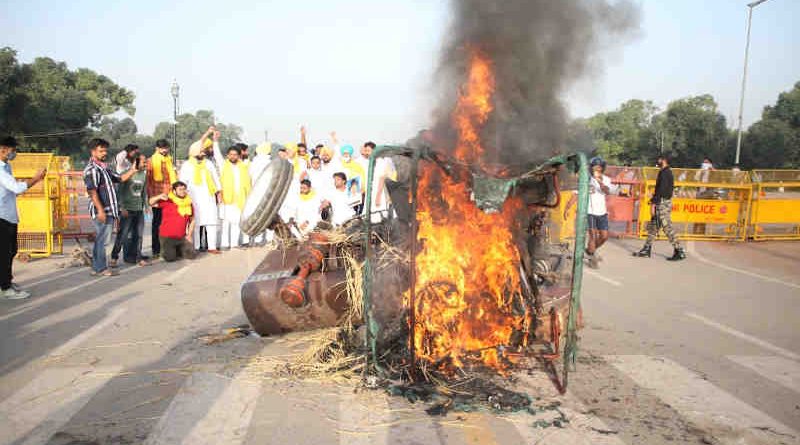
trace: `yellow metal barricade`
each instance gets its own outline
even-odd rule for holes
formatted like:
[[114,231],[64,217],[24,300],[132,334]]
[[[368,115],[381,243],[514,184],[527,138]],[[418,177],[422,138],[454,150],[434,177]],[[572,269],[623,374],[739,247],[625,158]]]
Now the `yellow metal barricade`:
[[750,219],[750,236],[755,240],[795,240],[800,239],[800,170],[753,170],[751,175],[753,183],[753,204]]
[[[674,168],[675,190],[672,202],[672,220],[675,231],[679,238],[689,240],[745,240],[747,235],[748,219],[751,205],[752,185],[748,172],[725,170],[707,170]],[[638,233],[640,238],[647,238],[647,224],[651,219],[652,210],[648,202],[653,193],[658,172],[658,168],[643,168],[644,192],[641,196]],[[663,233],[659,233],[659,239],[664,239]]]
[[38,170],[46,168],[48,173],[43,180],[17,198],[17,202],[20,219],[18,230],[18,248],[19,256],[22,260],[32,257],[41,257],[63,252],[63,243],[62,232],[65,226],[65,215],[67,210],[64,204],[61,191],[63,187],[61,172],[64,167],[69,167],[69,159],[51,154],[29,153],[19,153],[12,163],[13,175],[19,180],[25,180],[33,177]]

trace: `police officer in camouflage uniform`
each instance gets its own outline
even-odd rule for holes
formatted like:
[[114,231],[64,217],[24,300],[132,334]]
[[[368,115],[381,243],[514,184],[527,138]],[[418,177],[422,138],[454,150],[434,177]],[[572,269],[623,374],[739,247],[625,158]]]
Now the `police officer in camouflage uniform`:
[[686,255],[675,234],[671,220],[672,198],[674,187],[674,178],[671,170],[669,166],[669,160],[664,154],[657,159],[657,164],[660,169],[657,177],[654,194],[650,202],[651,205],[655,206],[655,211],[647,227],[648,235],[645,245],[641,250],[632,254],[636,257],[651,257],[652,244],[658,234],[659,229],[663,230],[674,248],[673,256],[666,259],[670,261],[679,261],[685,259]]

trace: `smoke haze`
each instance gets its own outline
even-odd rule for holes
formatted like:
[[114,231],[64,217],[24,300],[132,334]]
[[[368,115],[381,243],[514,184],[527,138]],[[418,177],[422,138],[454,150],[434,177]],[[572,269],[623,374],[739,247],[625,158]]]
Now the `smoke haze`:
[[564,151],[568,118],[562,99],[563,93],[576,81],[602,73],[602,56],[605,50],[635,34],[639,27],[640,9],[628,0],[621,0],[614,3],[604,0],[452,0],[453,22],[443,50],[437,75],[437,87],[443,94],[434,116],[437,148],[453,147],[456,139],[451,124],[451,115],[458,97],[459,87],[465,80],[470,59],[470,51],[478,50],[492,61],[496,86],[493,102],[494,110],[482,131],[481,138],[485,151],[484,162],[511,166],[543,161],[553,154]]

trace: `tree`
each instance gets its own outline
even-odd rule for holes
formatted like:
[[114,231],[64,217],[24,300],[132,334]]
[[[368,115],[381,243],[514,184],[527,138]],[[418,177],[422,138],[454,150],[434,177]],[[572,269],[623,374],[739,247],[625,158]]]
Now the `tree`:
[[705,156],[711,157],[713,161],[719,165],[732,164],[733,155],[728,149],[729,131],[726,125],[726,119],[718,110],[718,105],[710,94],[678,99],[670,103],[667,108],[656,121],[658,131],[663,132],[660,136],[663,142],[663,151],[671,156],[673,165],[684,167],[697,167]]
[[800,168],[800,82],[797,82],[791,91],[781,93],[774,106],[766,106],[762,114],[762,119],[750,126],[743,139],[742,148],[742,165],[748,168]]
[[637,99],[633,99],[624,103],[616,110],[598,114],[588,119],[587,124],[591,130],[595,139],[598,154],[611,163],[628,162],[641,158],[641,151],[647,146],[651,122],[657,110],[652,101],[645,101]]
[[[223,150],[229,146],[240,140],[243,129],[235,124],[229,124],[215,123],[216,121],[213,111],[209,110],[198,110],[195,114],[185,113],[178,116],[177,133],[177,155],[179,159],[185,159],[188,154],[188,149],[191,144],[200,138],[210,125],[215,125],[221,134],[220,143]],[[152,138],[156,139],[166,138],[172,144],[173,138],[172,139],[173,126],[171,122],[159,122],[156,127]]]
[[105,117],[97,124],[97,130],[93,131],[89,137],[95,137],[102,138],[110,142],[110,151],[117,152],[123,149],[127,144],[134,144],[138,145],[143,153],[149,155],[154,151],[155,139],[149,135],[138,134],[138,129],[132,118],[126,117],[121,120],[115,117]]
[[85,68],[72,71],[65,64],[46,57],[36,58],[31,64],[19,64],[14,50],[8,47],[0,49],[0,131],[21,137],[26,147],[46,149],[57,148],[62,154],[77,154],[91,129],[97,127],[104,117],[122,110],[132,116],[136,112],[133,104],[135,96],[132,92],[119,86],[107,77]]

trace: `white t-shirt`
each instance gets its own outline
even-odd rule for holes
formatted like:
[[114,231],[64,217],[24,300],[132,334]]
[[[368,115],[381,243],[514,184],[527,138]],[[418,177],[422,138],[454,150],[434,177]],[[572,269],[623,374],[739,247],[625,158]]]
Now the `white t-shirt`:
[[311,168],[306,171],[308,179],[311,180],[312,188],[323,195],[334,188],[334,184],[332,174],[328,174],[324,169],[316,170]]
[[[589,191],[588,214],[598,216],[607,215],[606,197],[608,195],[600,188],[600,183],[596,178],[592,177],[589,184]],[[602,184],[609,188],[609,194],[615,194],[617,188],[608,176],[602,174]]]
[[334,225],[338,226],[356,215],[353,206],[360,202],[360,196],[351,197],[347,190],[339,190],[334,188],[327,194],[326,198],[331,204],[331,208],[332,216],[331,221]]

